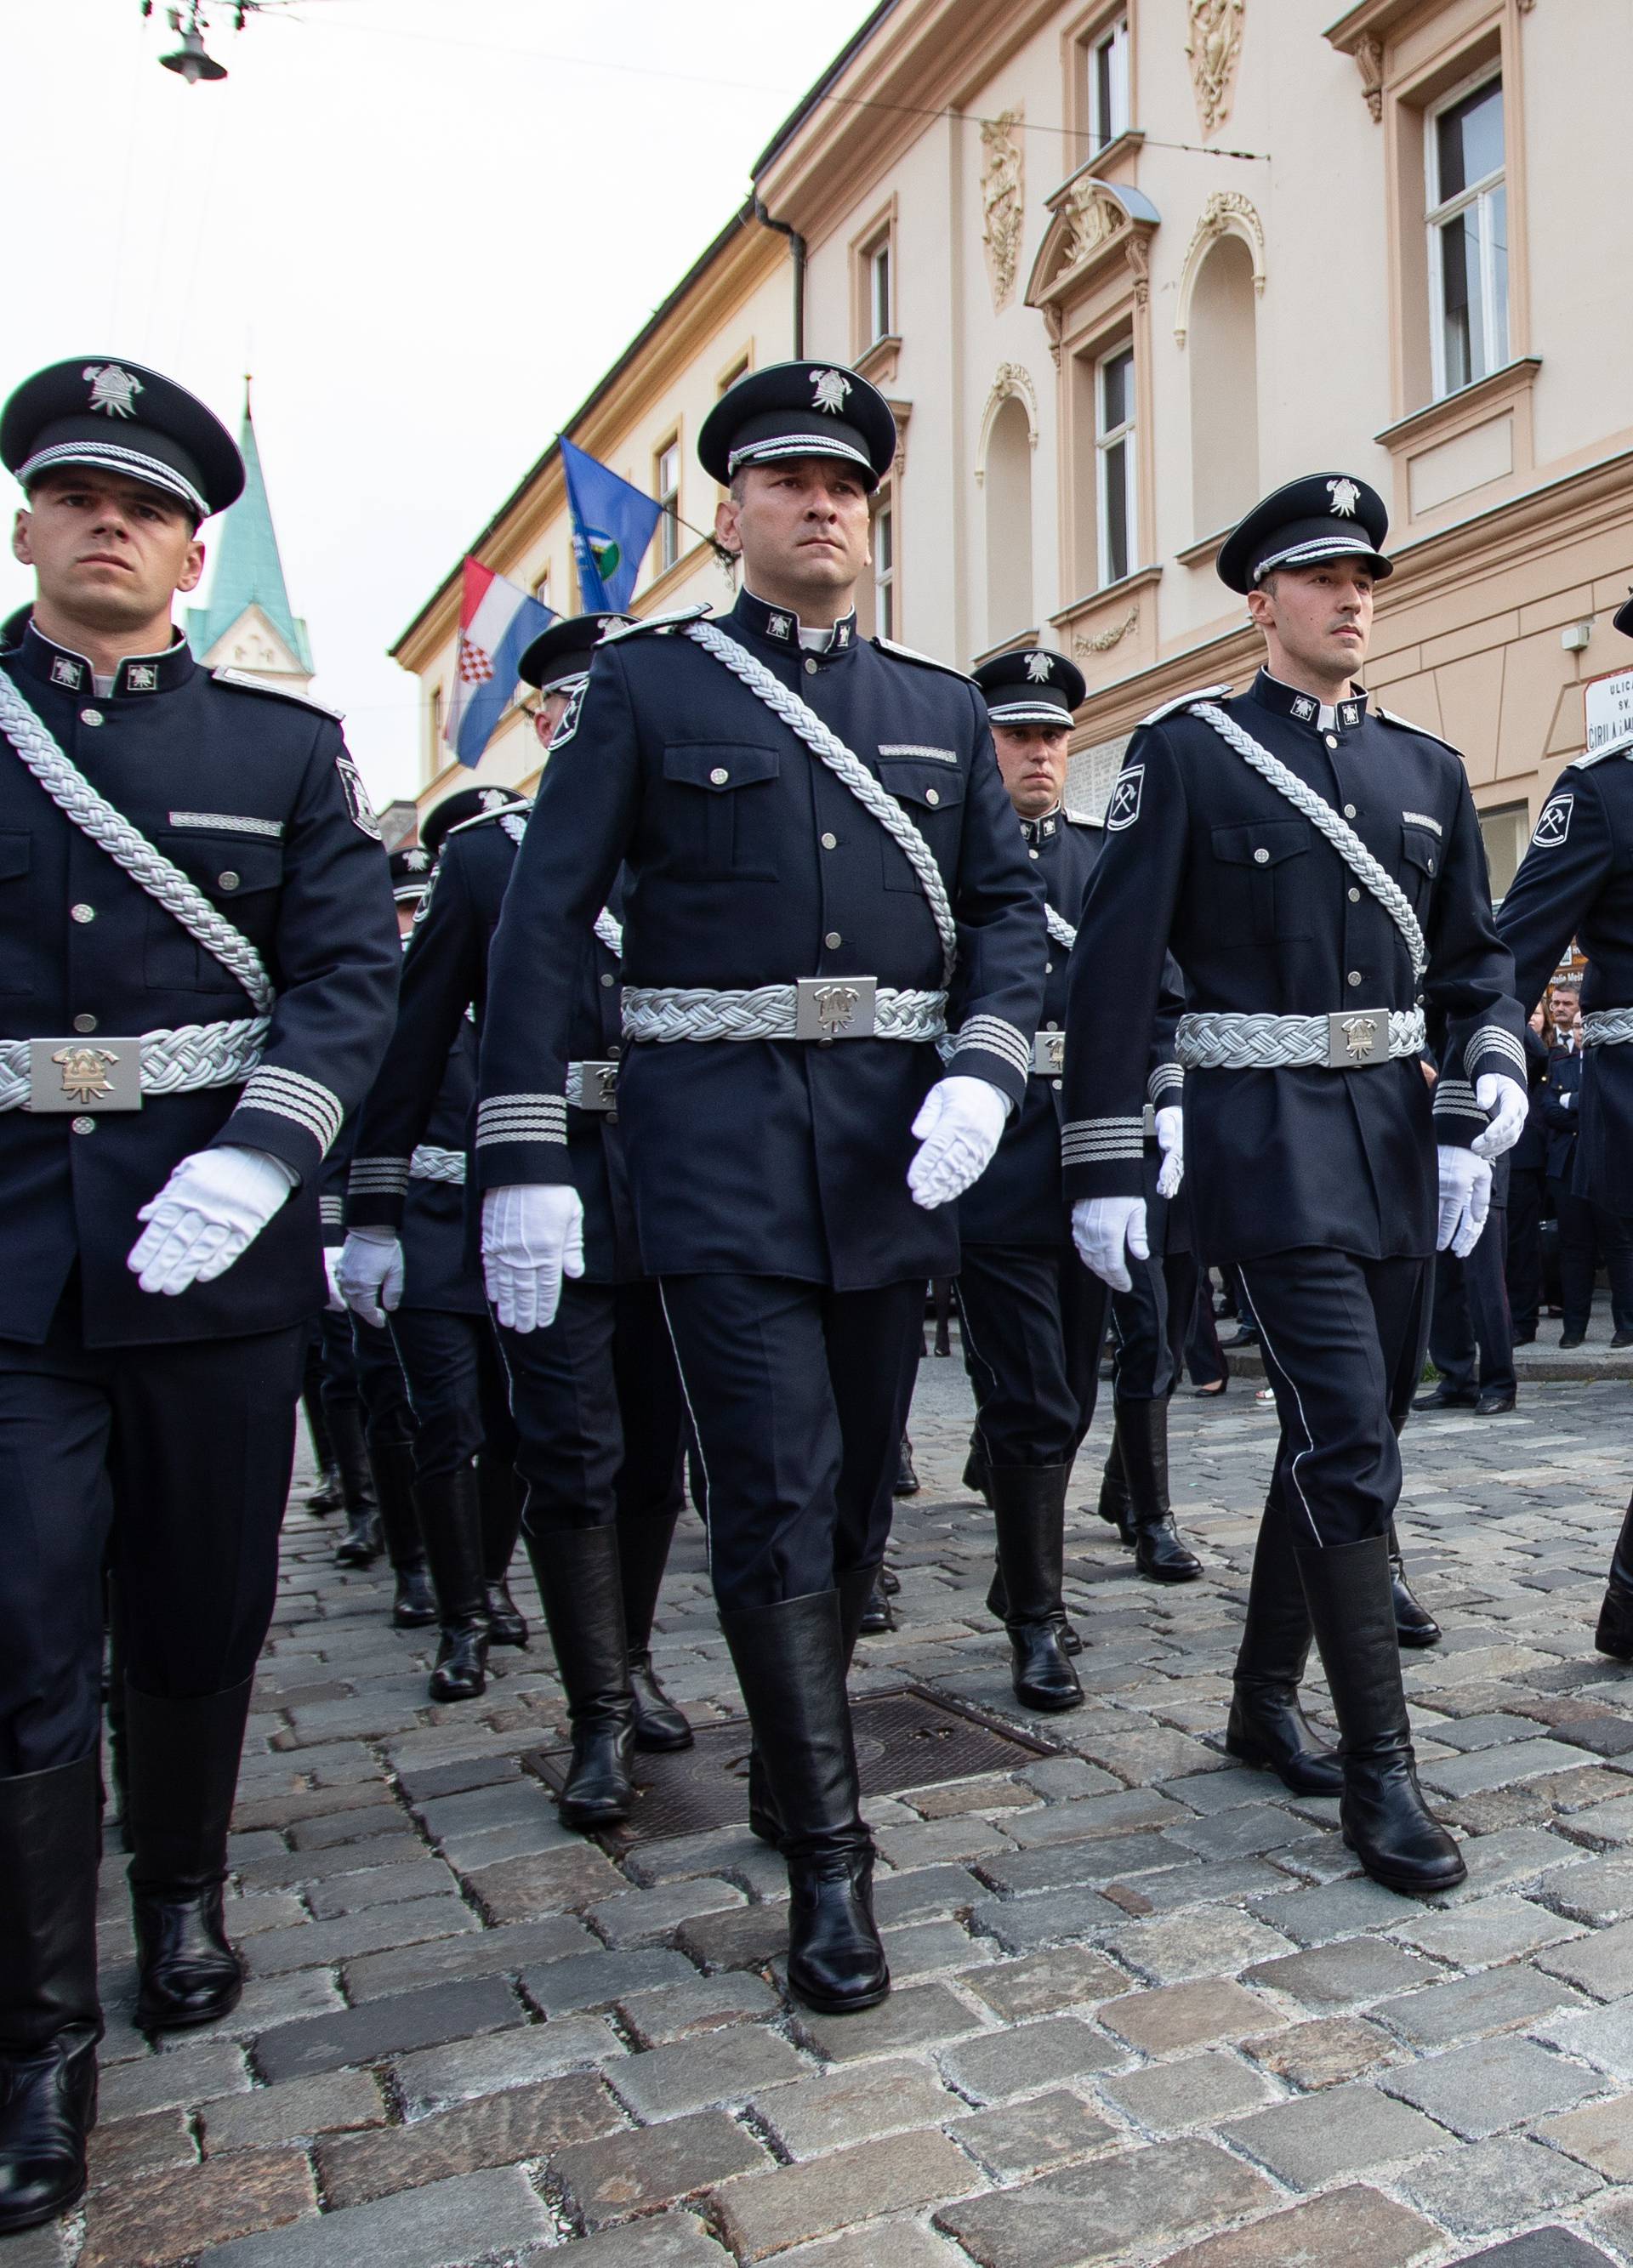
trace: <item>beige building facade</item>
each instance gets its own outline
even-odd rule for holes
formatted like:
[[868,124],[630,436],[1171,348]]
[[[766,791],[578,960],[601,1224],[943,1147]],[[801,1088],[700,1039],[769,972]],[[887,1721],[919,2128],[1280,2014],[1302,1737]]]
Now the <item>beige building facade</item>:
[[[1214,570],[1220,537],[1257,494],[1315,468],[1361,474],[1390,501],[1396,573],[1382,593],[1369,682],[1391,707],[1450,739],[1467,757],[1500,891],[1556,770],[1584,746],[1583,683],[1633,659],[1608,619],[1633,580],[1633,320],[1607,237],[1633,166],[1619,114],[1633,63],[1629,0],[1364,0],[1337,16],[1310,0],[888,1],[781,130],[755,169],[758,210],[802,240],[794,247],[744,209],[568,429],[574,439],[659,495],[669,438],[679,443],[682,515],[706,527],[715,497],[692,455],[698,423],[727,377],[792,350],[800,267],[805,352],[860,366],[896,406],[902,446],[878,499],[868,625],[958,662],[1035,637],[1071,655],[1090,686],[1075,739],[1075,796],[1102,799],[1133,725],[1161,700],[1252,673],[1258,644]],[[558,466],[546,454],[484,534],[479,556],[563,607],[573,605]],[[444,789],[431,735],[453,659],[456,573],[395,649],[425,685],[428,800]],[[709,549],[681,529],[671,564],[648,567],[639,610],[730,597]],[[521,777],[531,751],[514,730],[495,744],[480,777]]]

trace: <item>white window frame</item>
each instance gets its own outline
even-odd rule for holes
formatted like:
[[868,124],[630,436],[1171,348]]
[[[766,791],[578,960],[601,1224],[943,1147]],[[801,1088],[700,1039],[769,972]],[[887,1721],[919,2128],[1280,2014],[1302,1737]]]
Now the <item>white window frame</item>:
[[[1121,580],[1135,570],[1138,552],[1138,480],[1134,349],[1131,342],[1125,342],[1097,359],[1094,370],[1097,523],[1099,583],[1102,588]],[[1127,561],[1119,571],[1113,571],[1112,512],[1108,468],[1114,452],[1123,452],[1125,472],[1122,539]],[[1109,430],[1105,424],[1105,379],[1109,366],[1126,357],[1128,362],[1128,414],[1119,424]]]
[[[1090,156],[1094,157],[1128,129],[1131,122],[1129,84],[1130,31],[1128,17],[1125,12],[1105,29],[1085,42],[1085,113]],[[1101,66],[1103,56],[1106,64],[1106,102],[1102,104]]]
[[899,553],[898,532],[896,526],[896,500],[894,482],[886,483],[874,512],[872,535],[873,565],[874,634],[893,639],[900,635],[897,594]]
[[[657,451],[654,457],[654,488],[662,515],[660,521],[660,573],[666,572],[676,563],[681,551],[678,513],[681,457],[679,435],[676,434]],[[666,486],[666,466],[672,476]]]
[[891,233],[888,231],[868,248],[864,260],[864,271],[868,338],[866,343],[869,348],[894,333],[894,298],[893,247]]
[[[1430,297],[1432,375],[1436,401],[1492,374],[1510,359],[1506,246],[1504,254],[1503,321],[1499,336],[1496,250],[1489,202],[1495,192],[1506,192],[1506,114],[1504,110],[1504,153],[1502,166],[1451,198],[1441,199],[1439,180],[1439,119],[1487,88],[1496,87],[1501,108],[1503,80],[1501,68],[1485,67],[1436,103],[1426,114],[1424,135],[1427,247]],[[1447,375],[1444,232],[1449,223],[1478,207],[1480,225],[1482,335],[1477,344],[1484,364],[1453,387]]]

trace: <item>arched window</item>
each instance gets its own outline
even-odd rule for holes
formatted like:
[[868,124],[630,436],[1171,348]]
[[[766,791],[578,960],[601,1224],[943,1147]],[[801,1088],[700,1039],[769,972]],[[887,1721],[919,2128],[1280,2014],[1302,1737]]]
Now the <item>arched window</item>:
[[1026,406],[1012,393],[998,405],[989,429],[984,470],[986,526],[986,644],[994,645],[1034,625],[1032,578],[1031,433]]
[[1194,533],[1199,539],[1235,523],[1260,495],[1254,261],[1249,245],[1238,233],[1221,234],[1197,272],[1190,301],[1186,342],[1190,368]]

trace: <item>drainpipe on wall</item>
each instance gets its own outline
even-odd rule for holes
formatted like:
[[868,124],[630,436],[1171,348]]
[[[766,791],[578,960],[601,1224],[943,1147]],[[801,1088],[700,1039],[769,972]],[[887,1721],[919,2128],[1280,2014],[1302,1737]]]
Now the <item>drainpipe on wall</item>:
[[753,212],[758,221],[770,229],[785,236],[790,243],[793,284],[792,357],[796,362],[804,358],[804,313],[807,245],[803,235],[789,224],[773,218],[757,195],[753,201]]

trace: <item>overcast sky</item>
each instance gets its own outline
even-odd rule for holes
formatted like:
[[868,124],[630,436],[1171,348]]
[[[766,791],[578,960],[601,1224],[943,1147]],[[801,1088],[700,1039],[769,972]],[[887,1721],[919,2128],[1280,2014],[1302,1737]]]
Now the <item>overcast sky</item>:
[[[254,371],[256,429],[292,604],[307,619],[318,668],[313,691],[347,713],[349,736],[378,801],[415,787],[415,686],[385,651],[523,472],[742,200],[751,158],[869,10],[870,0],[595,0],[587,10],[557,0],[293,0],[233,31],[230,0],[208,0],[209,43],[231,76],[192,89],[157,63],[175,43],[162,0],[144,23],[137,0],[5,0],[0,10],[0,80],[9,95],[0,147],[0,196],[14,257],[0,361],[0,396],[39,365],[72,355],[125,356],[162,369],[203,395],[236,431],[245,371]],[[7,554],[0,563],[0,615],[31,595],[31,580]]]

